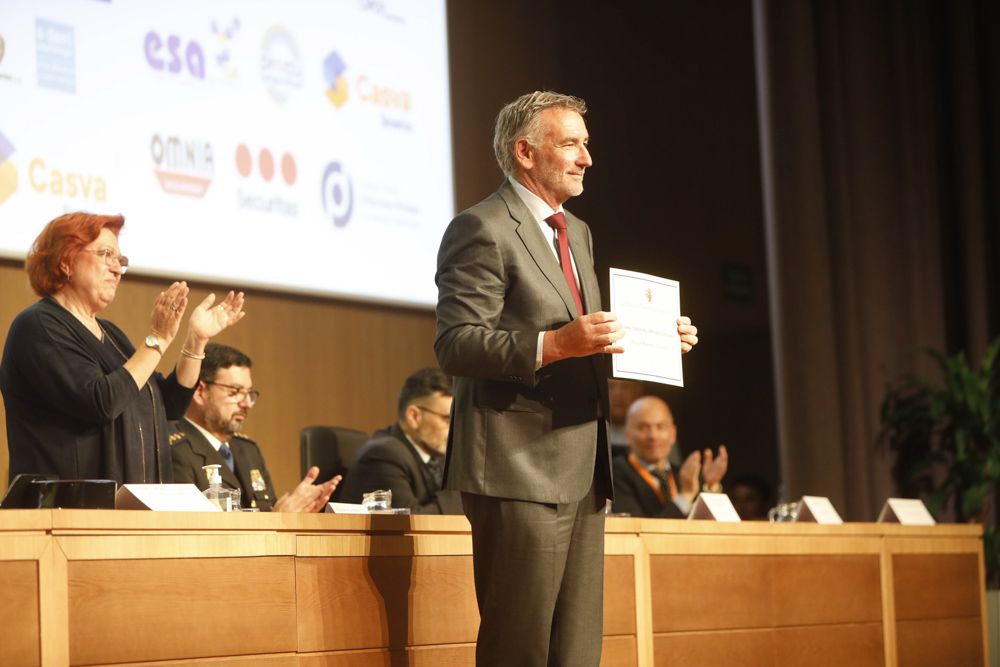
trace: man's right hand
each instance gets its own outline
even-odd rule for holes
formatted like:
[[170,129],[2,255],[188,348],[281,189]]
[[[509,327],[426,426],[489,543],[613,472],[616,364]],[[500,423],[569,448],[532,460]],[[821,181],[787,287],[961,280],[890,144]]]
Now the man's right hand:
[[543,342],[543,365],[571,357],[580,357],[605,353],[620,353],[625,350],[618,342],[625,334],[615,314],[602,311],[581,316],[559,329],[545,332]]

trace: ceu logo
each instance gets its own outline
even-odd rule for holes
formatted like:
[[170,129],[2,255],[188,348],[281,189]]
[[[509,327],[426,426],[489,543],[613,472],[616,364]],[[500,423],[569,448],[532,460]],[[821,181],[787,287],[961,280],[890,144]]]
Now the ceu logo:
[[231,50],[233,39],[241,26],[239,18],[234,18],[226,25],[221,25],[219,21],[212,20],[211,29],[215,38],[216,46],[215,61],[224,78],[235,79],[238,75],[238,70],[233,61]]
[[273,100],[279,104],[284,104],[293,91],[301,88],[303,84],[303,66],[297,45],[289,32],[281,27],[276,26],[269,29],[263,39],[260,63],[261,77]]
[[75,37],[73,27],[43,19],[36,18],[35,26],[37,73],[39,86],[71,93],[75,93]]
[[345,63],[336,51],[332,51],[326,58],[323,63],[324,78],[327,84],[326,95],[329,100],[336,108],[340,108],[347,101],[348,95],[348,84],[344,73],[346,69]]
[[[275,175],[275,161],[270,149],[262,148],[258,155],[258,167],[260,175],[265,182],[270,182]],[[242,177],[248,178],[253,170],[253,159],[250,149],[244,144],[240,144],[237,149],[236,156],[237,169]],[[282,157],[280,165],[281,175],[285,183],[290,186],[294,184],[297,176],[297,169],[294,157],[289,153],[285,153]]]
[[144,52],[148,64],[155,70],[172,74],[181,74],[185,72],[198,79],[205,79],[205,61],[203,49],[197,41],[184,42],[178,35],[167,35],[165,39],[155,31],[151,30],[146,34],[144,42]]
[[343,227],[348,223],[353,209],[353,196],[350,178],[339,162],[332,162],[327,165],[322,178],[322,201],[325,214],[330,218],[336,227]]
[[17,190],[18,184],[18,173],[10,158],[15,151],[14,147],[10,141],[0,132],[0,205]]
[[49,167],[43,158],[35,157],[29,165],[28,176],[31,187],[40,194],[49,194],[53,196],[73,198],[103,202],[107,200],[106,183],[102,177],[73,170],[57,167]]
[[207,141],[195,139],[183,139],[173,136],[163,136],[156,134],[151,137],[150,147],[155,173],[163,191],[167,193],[201,198],[205,195],[214,175],[214,158],[211,144]]
[[237,204],[239,208],[265,213],[296,217],[299,213],[299,206],[296,201],[285,197],[287,189],[281,186],[282,181],[288,187],[293,186],[297,179],[297,167],[295,159],[291,153],[285,152],[278,162],[270,149],[261,147],[256,156],[256,171],[260,178],[254,175],[254,156],[247,144],[239,144],[235,154],[237,171],[246,181],[245,185],[241,184],[237,191]]

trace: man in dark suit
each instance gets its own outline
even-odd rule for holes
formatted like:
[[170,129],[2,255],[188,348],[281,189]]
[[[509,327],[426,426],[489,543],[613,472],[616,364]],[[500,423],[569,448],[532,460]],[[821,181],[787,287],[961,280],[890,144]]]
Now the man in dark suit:
[[314,484],[320,470],[314,466],[293,492],[277,497],[262,455],[256,443],[239,432],[249,413],[259,397],[259,391],[253,388],[251,373],[252,361],[246,355],[232,347],[211,343],[206,346],[198,383],[184,418],[174,422],[170,440],[175,483],[193,483],[201,490],[208,488],[208,478],[202,466],[219,464],[223,487],[241,490],[241,505],[267,511],[311,512],[323,510],[331,494],[339,482],[339,477],[318,485]]
[[364,493],[379,489],[392,490],[392,507],[410,508],[413,513],[438,514],[462,514],[461,500],[458,492],[441,490],[441,479],[448,437],[452,398],[451,379],[439,369],[427,368],[415,372],[406,379],[397,402],[398,421],[377,433],[363,446],[344,479],[343,501],[361,503]]
[[641,517],[686,518],[700,490],[722,492],[721,481],[728,468],[728,454],[725,446],[720,444],[718,457],[709,449],[692,452],[681,465],[678,475],[672,468],[669,460],[677,440],[677,429],[669,407],[660,397],[646,396],[635,400],[628,409],[625,424],[625,435],[630,451],[628,455],[616,458],[612,466],[615,488],[614,511]]
[[[593,261],[590,229],[561,206],[582,192],[584,171],[591,165],[582,99],[550,92],[534,92],[505,105],[495,123],[494,148],[506,180],[497,192],[457,216],[446,230],[439,250],[436,354],[443,371],[456,377],[453,417],[447,453],[446,488],[462,491],[463,508],[472,526],[475,583],[481,619],[477,648],[477,665],[549,665],[596,666],[601,658],[604,507],[612,495],[607,420],[606,353],[620,352],[621,327],[613,313],[601,312],[601,298]],[[697,342],[695,328],[684,318],[677,324],[685,351]]]

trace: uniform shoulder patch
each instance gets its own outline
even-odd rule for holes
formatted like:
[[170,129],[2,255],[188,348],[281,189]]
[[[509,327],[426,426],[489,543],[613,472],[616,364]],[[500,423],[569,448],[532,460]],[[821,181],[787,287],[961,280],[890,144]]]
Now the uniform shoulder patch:
[[168,436],[168,440],[170,445],[174,445],[181,441],[186,439],[186,434],[182,432],[178,431],[179,432],[172,433]]

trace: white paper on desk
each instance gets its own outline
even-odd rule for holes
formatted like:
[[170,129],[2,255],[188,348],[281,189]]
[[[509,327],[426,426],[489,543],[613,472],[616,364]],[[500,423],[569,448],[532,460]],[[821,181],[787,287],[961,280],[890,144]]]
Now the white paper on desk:
[[368,510],[364,505],[351,503],[328,502],[329,509],[334,513],[341,514],[369,514]]
[[677,328],[677,319],[680,315],[680,287],[677,281],[627,270],[610,268],[610,299],[611,311],[616,314],[626,333],[620,343],[626,351],[612,355],[613,377],[655,382],[684,387],[681,357],[681,343]]
[[935,520],[921,500],[917,499],[888,498],[877,519],[879,523],[899,523],[905,525],[936,525]]
[[796,516],[796,522],[813,522],[821,524],[830,525],[842,524],[843,520],[830,501],[828,497],[807,496],[803,496],[800,501],[798,514]]
[[116,509],[192,512],[218,512],[222,510],[206,498],[194,484],[126,484],[117,489],[115,505]]
[[703,492],[698,495],[688,516],[688,520],[714,520],[720,522],[742,522],[728,495],[721,493],[711,493]]

